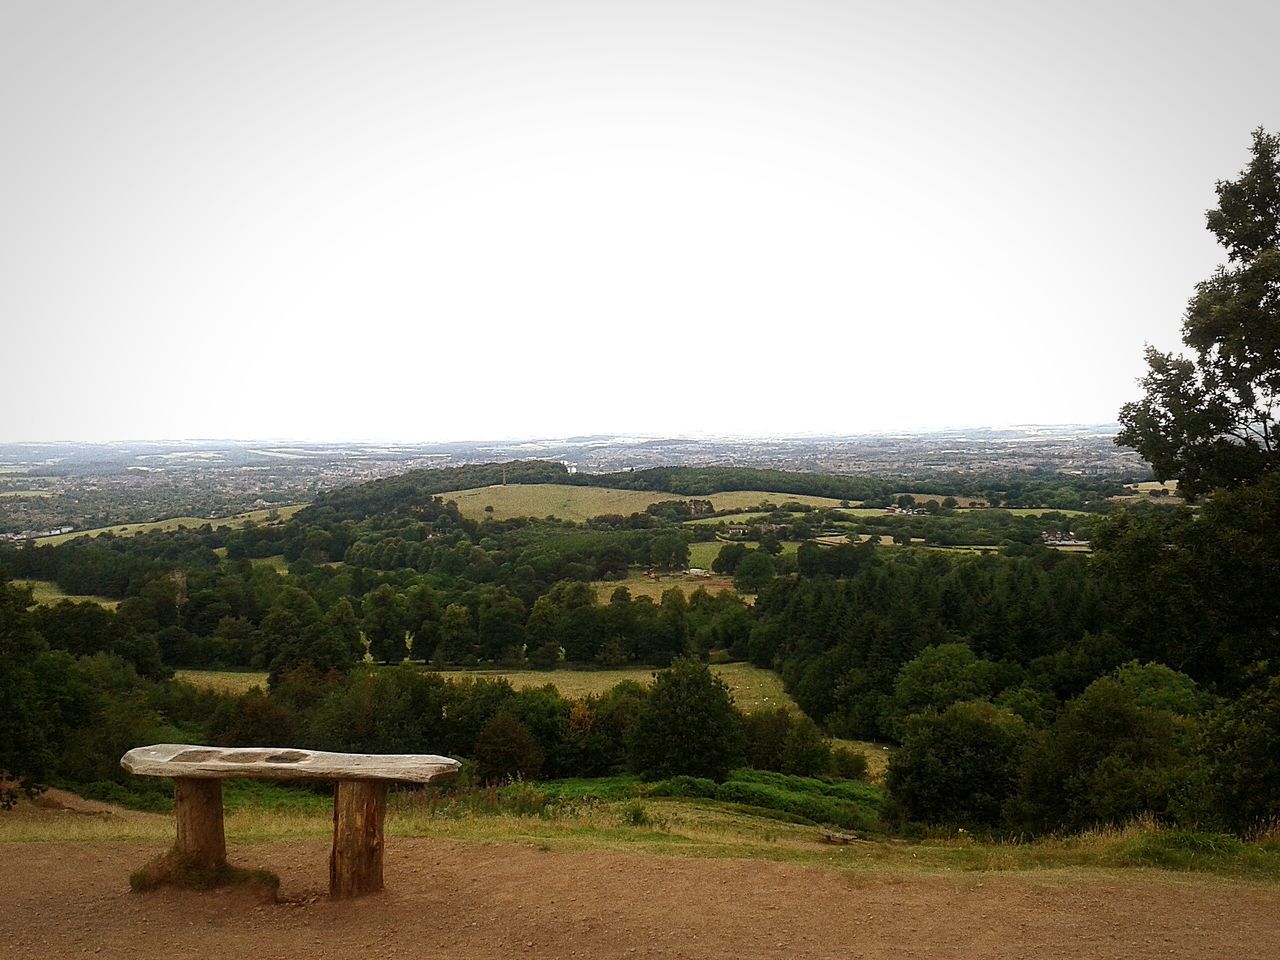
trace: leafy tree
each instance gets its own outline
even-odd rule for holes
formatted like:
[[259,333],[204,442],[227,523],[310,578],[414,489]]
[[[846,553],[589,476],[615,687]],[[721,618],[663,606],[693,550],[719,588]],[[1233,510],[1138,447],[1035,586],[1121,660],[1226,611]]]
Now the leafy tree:
[[750,552],[745,544],[738,542],[725,544],[712,562],[712,570],[718,573],[722,573],[731,576],[736,572],[738,564]]
[[656,674],[652,691],[635,720],[629,739],[629,755],[632,768],[648,779],[661,779],[683,774],[722,780],[744,759],[745,741],[741,716],[735,708],[727,684],[711,673],[706,665],[696,660],[683,658],[674,661],[671,667]]
[[476,740],[475,751],[478,778],[484,783],[498,783],[517,778],[529,780],[535,779],[541,774],[545,758],[543,750],[529,728],[504,710],[494,715],[485,725]]
[[433,661],[437,666],[459,664],[475,656],[477,637],[471,622],[470,613],[466,606],[454,603],[445,608],[440,625],[440,638],[433,656]]
[[1146,357],[1149,370],[1143,381],[1144,397],[1121,408],[1122,429],[1115,442],[1138,449],[1160,479],[1178,478],[1180,491],[1193,498],[1216,487],[1235,486],[1255,480],[1280,465],[1280,423],[1277,419],[1280,396],[1280,136],[1258,129],[1253,133],[1252,158],[1237,180],[1217,182],[1218,207],[1206,213],[1207,225],[1227,251],[1228,262],[1197,287],[1184,316],[1182,337],[1193,356],[1167,354],[1148,346]]
[[1280,733],[1280,676],[1270,676],[1260,673],[1252,686],[1235,701],[1229,702],[1213,715],[1208,725],[1205,758],[1215,811],[1232,827],[1243,831],[1280,820]]
[[986,699],[993,694],[998,683],[999,669],[996,664],[977,658],[967,644],[951,643],[928,647],[901,668],[894,686],[893,703],[899,720],[926,710],[943,711],[952,704],[964,700]]
[[389,584],[383,584],[365,595],[362,602],[363,616],[363,630],[368,641],[371,655],[375,660],[385,663],[402,660],[408,653],[405,641],[406,623],[404,598]]
[[960,824],[989,827],[999,825],[1006,802],[1016,793],[1019,781],[1019,767],[1027,730],[1019,717],[985,702],[962,702],[953,704],[942,714],[918,714],[909,718],[903,744],[891,759],[885,780],[896,815],[903,820],[933,824]]
[[32,669],[33,661],[48,649],[45,641],[33,629],[27,608],[34,603],[29,590],[22,590],[0,583],[0,682],[0,771],[15,778],[24,777],[42,778],[48,773],[53,761],[54,745],[50,741],[50,719],[41,708],[37,679]]
[[1011,817],[1017,825],[1034,830],[1085,829],[1103,823],[1118,824],[1146,812],[1161,817],[1176,817],[1182,804],[1186,803],[1197,733],[1195,721],[1172,710],[1143,705],[1143,701],[1168,698],[1153,693],[1150,677],[1136,677],[1132,671],[1099,678],[1063,709],[1052,728],[1037,735],[1035,748],[1028,752],[1018,801],[1011,809]]
[[666,533],[653,538],[650,547],[650,561],[660,569],[682,569],[688,565],[689,557],[689,548],[687,540],[678,534],[674,533]]
[[763,589],[775,575],[774,563],[768,554],[758,549],[750,552],[738,563],[734,579],[734,588],[744,593],[757,593]]

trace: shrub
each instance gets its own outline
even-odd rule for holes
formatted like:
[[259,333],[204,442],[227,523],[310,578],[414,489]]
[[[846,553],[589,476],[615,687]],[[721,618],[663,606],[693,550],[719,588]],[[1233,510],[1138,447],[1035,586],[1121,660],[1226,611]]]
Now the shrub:
[[494,783],[515,779],[534,780],[541,774],[544,761],[544,753],[537,740],[527,726],[505,712],[499,712],[485,725],[476,741],[475,756],[478,778],[483,783]]
[[867,757],[864,753],[842,746],[836,746],[831,752],[833,775],[841,779],[854,780],[866,780],[869,774]]
[[679,659],[668,669],[658,673],[651,693],[639,712],[630,734],[629,753],[632,769],[647,779],[662,779],[681,774],[721,779],[744,759],[745,741],[741,716],[734,707],[727,685],[700,662],[692,659]]
[[650,796],[661,796],[695,798],[715,798],[717,791],[717,785],[714,780],[681,775],[657,783],[650,792]]
[[919,714],[908,718],[903,746],[890,760],[886,781],[897,819],[933,824],[955,824],[994,826],[1000,822],[1005,802],[1017,792],[1021,752],[1027,736],[1024,722],[1014,715],[984,702],[962,702],[953,705],[941,714]]
[[1212,716],[1208,724],[1205,753],[1214,804],[1223,822],[1236,829],[1247,830],[1280,819],[1280,712],[1280,677],[1262,678],[1241,695],[1239,699],[1226,705]]
[[1113,675],[1098,679],[1064,707],[1052,728],[1038,735],[1022,771],[1019,798],[1010,811],[1013,824],[1032,831],[1079,830],[1102,824],[1121,824],[1148,812],[1159,818],[1174,818],[1190,787],[1196,731],[1195,721],[1169,711],[1140,705],[1141,688]]

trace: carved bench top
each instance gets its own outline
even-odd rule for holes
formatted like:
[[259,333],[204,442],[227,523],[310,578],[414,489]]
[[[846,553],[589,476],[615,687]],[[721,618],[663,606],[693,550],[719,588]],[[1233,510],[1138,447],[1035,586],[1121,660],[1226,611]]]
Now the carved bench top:
[[461,763],[449,758],[431,755],[346,754],[288,748],[239,748],[176,744],[159,744],[131,749],[121,759],[122,768],[135,775],[174,778],[247,778],[273,780],[380,780],[421,783],[449,779],[457,774]]

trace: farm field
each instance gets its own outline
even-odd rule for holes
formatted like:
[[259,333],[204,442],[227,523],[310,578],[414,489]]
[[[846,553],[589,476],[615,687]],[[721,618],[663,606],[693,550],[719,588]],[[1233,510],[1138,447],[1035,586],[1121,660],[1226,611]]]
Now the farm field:
[[[105,533],[110,533],[116,536],[131,536],[154,530],[171,531],[183,528],[196,528],[204,525],[238,527],[250,522],[265,523],[272,513],[273,509],[262,509],[223,518],[176,517],[158,521],[126,524],[75,531],[70,533],[35,539],[38,545],[57,545],[83,536],[95,537]],[[296,504],[274,508],[280,520],[287,519],[303,508],[306,504]]]
[[1148,481],[1128,484],[1124,484],[1126,488],[1137,492],[1150,494],[1160,490],[1164,490],[1168,491],[1170,495],[1176,495],[1178,490],[1178,480],[1162,481]]
[[988,502],[985,498],[969,496],[912,492],[904,492],[892,493],[891,498],[895,500],[904,495],[913,497],[921,505],[930,500],[934,500],[941,504],[948,496],[952,496],[960,507],[988,507]]
[[[641,667],[607,670],[467,670],[445,671],[443,675],[452,678],[467,676],[502,677],[519,690],[552,684],[566,697],[578,698],[603,692],[627,679],[647,685],[652,682],[654,669]],[[783,688],[781,678],[774,673],[745,663],[712,665],[711,670],[728,684],[740,708],[749,711],[778,705],[798,713],[799,709]],[[266,686],[267,672],[237,671],[177,670],[174,679],[195,685],[233,692],[243,692],[255,686]]]
[[118,606],[119,601],[103,597],[86,595],[73,595],[65,593],[53,581],[35,580],[14,580],[13,585],[20,587],[31,587],[35,599],[38,604],[47,606],[55,604],[63,600],[67,600],[75,602],[92,602],[113,610]]
[[54,494],[50,491],[46,490],[24,489],[26,490],[12,490],[0,491],[0,498],[49,498]]
[[615,580],[593,581],[591,585],[595,588],[598,600],[603,603],[608,601],[617,586],[626,586],[633,597],[645,596],[657,602],[666,591],[674,587],[683,591],[687,597],[699,589],[704,589],[713,594],[725,589],[733,590],[732,579],[719,576],[701,577],[678,574],[662,574],[658,580],[651,579],[642,572],[633,569],[625,579]]
[[[455,501],[464,516],[477,520],[489,517],[500,520],[521,517],[555,517],[580,523],[596,516],[614,514],[626,515],[643,511],[651,504],[664,501],[695,499],[670,493],[590,487],[565,484],[509,484],[459,490],[438,494],[443,501]],[[776,503],[790,500],[817,505],[837,506],[839,501],[827,498],[798,496],[760,491],[732,491],[712,494],[702,499],[710,499],[717,509],[733,509],[756,506],[765,500]],[[486,512],[485,506],[493,506],[492,512]]]
[[1079,510],[1043,507],[1037,508],[1012,508],[1001,507],[997,508],[981,508],[970,510],[961,510],[957,512],[965,512],[984,513],[992,510],[1018,516],[1040,516],[1054,513],[1069,516],[1089,516],[1089,512]]
[[288,575],[288,564],[283,555],[274,555],[272,556],[252,559],[251,563],[255,566],[266,566],[271,568],[281,575]]
[[268,674],[264,671],[231,671],[178,669],[174,673],[174,679],[195,686],[236,694],[243,693],[257,686],[266,691]]
[[742,513],[723,516],[705,517],[700,517],[684,521],[685,525],[699,525],[716,526],[724,524],[739,524],[751,522],[769,516],[770,512],[756,511],[750,511]]
[[[692,568],[710,569],[712,563],[727,542],[718,540],[703,542],[696,542],[689,545],[690,558],[689,563]],[[782,548],[782,555],[791,555],[796,553],[800,545],[800,541],[786,541],[781,544]],[[754,541],[740,541],[751,550],[757,548],[759,544]]]

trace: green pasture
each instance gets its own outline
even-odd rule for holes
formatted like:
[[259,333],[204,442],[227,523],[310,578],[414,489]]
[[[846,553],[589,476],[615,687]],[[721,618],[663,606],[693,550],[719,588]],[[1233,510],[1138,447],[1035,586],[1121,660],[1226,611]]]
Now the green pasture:
[[168,532],[186,528],[198,528],[206,524],[215,527],[226,526],[234,528],[241,527],[250,522],[269,523],[274,512],[280,520],[286,520],[303,508],[305,504],[296,504],[247,512],[224,518],[176,517],[158,521],[122,524],[106,527],[75,531],[60,535],[38,538],[35,542],[40,545],[55,545],[81,537],[96,537],[105,533],[110,533],[116,536],[131,536],[156,530]]

